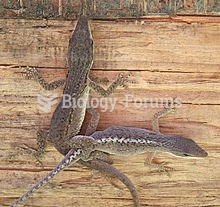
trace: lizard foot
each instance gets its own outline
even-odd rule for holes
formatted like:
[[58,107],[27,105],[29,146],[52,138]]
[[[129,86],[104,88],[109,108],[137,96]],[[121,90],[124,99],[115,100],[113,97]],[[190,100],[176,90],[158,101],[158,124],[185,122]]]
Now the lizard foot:
[[175,100],[177,99],[175,96],[174,99],[173,97],[171,102],[164,105],[164,109],[168,111],[165,113],[171,113],[175,112],[176,107],[175,104]]
[[120,85],[122,87],[126,87],[127,85],[127,83],[132,83],[134,82],[128,79],[133,75],[131,73],[127,74],[123,73],[120,73],[118,76],[117,81],[119,86]]
[[38,73],[37,69],[35,68],[29,67],[29,66],[23,69],[23,76],[27,79],[31,79],[35,77],[36,73]]
[[41,157],[38,153],[37,150],[34,149],[30,147],[25,144],[21,144],[23,145],[15,146],[15,149],[26,154],[33,156],[36,160],[36,165],[42,167],[44,167],[42,162],[41,159],[40,161]]
[[103,84],[104,86],[108,86],[110,82],[110,80],[106,77],[96,77],[92,75],[88,76],[90,77],[90,79],[98,84]]
[[146,166],[150,168],[150,169],[155,168],[156,168],[159,173],[161,174],[162,172],[166,172],[169,177],[170,177],[170,171],[171,171],[174,169],[166,165],[170,163],[169,162],[165,162],[154,164],[155,163],[150,163],[146,161],[144,163],[145,167]]

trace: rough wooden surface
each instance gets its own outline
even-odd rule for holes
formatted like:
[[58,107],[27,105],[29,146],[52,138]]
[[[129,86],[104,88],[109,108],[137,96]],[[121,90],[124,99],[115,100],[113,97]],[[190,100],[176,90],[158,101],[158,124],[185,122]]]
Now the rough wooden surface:
[[[118,99],[114,112],[101,112],[100,131],[112,125],[120,125],[146,128],[150,129],[152,117],[158,109],[135,107],[135,98],[152,98],[181,97],[184,106],[174,113],[161,119],[161,129],[163,133],[177,134],[192,138],[209,152],[209,156],[204,159],[183,159],[160,153],[157,157],[161,161],[168,161],[170,166],[174,168],[169,178],[166,173],[160,174],[145,167],[143,163],[146,155],[124,157],[112,156],[114,160],[114,166],[126,174],[136,186],[140,196],[141,206],[166,207],[187,206],[191,207],[206,206],[220,206],[220,158],[219,154],[220,138],[220,24],[220,18],[177,17],[173,19],[153,19],[106,21],[90,21],[95,47],[95,57],[92,74],[101,77],[105,76],[112,80],[120,71],[130,71],[136,82],[124,90],[120,89],[110,97]],[[0,206],[7,206],[24,193],[35,183],[48,173],[63,157],[51,146],[47,147],[47,152],[43,161],[44,168],[37,166],[35,160],[28,156],[17,151],[14,146],[24,143],[36,147],[36,132],[38,128],[48,128],[52,112],[47,114],[38,109],[37,94],[47,94],[39,85],[32,80],[25,80],[22,76],[22,71],[19,66],[37,66],[48,81],[66,77],[66,57],[68,41],[76,21],[55,21],[0,19],[0,64],[1,75],[0,80],[1,100],[0,115],[0,137],[1,141],[0,160]],[[90,170],[79,165],[75,164],[58,175],[46,186],[38,191],[26,202],[25,206],[84,206],[120,206],[132,206],[131,196],[126,188],[120,183],[120,189],[113,186],[103,177],[92,176]],[[129,107],[125,109],[125,94],[130,94],[134,96],[133,102],[128,103]],[[62,89],[51,92],[61,95]]]

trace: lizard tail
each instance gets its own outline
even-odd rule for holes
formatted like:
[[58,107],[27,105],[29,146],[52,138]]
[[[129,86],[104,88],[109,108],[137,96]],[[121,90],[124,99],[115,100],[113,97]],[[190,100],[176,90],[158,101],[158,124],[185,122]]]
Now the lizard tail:
[[80,160],[79,163],[88,167],[92,169],[95,169],[103,173],[109,174],[109,175],[118,179],[123,183],[125,184],[125,185],[129,190],[131,194],[133,199],[134,207],[140,207],[138,194],[136,189],[134,185],[128,177],[118,170],[111,165],[110,165],[107,163],[100,160],[93,160],[89,162],[85,162]]
[[82,154],[82,150],[80,149],[76,150],[70,150],[68,153],[60,163],[45,177],[35,185],[28,191],[24,194],[11,205],[10,207],[15,207],[22,202],[28,198],[31,194],[37,190],[42,186],[45,184],[57,174],[66,167],[73,163],[78,161],[80,158]]

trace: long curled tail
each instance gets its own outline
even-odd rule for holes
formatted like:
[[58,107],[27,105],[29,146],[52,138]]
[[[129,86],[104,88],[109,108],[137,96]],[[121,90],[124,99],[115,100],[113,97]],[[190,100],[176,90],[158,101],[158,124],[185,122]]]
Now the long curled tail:
[[57,174],[66,167],[73,163],[77,162],[80,159],[83,152],[81,149],[76,149],[78,150],[70,150],[64,158],[49,174],[36,184],[28,191],[24,194],[11,205],[10,207],[15,207],[19,204],[25,200],[33,193],[45,184]]

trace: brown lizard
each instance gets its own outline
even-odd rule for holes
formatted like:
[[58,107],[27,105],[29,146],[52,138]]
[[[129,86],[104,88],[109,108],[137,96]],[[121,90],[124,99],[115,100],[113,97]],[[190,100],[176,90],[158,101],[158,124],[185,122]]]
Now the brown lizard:
[[[88,102],[89,93],[90,87],[97,93],[105,97],[110,95],[119,86],[123,86],[126,81],[128,81],[128,75],[120,74],[117,79],[109,86],[107,90],[104,89],[91,80],[89,78],[89,72],[91,68],[93,61],[93,42],[87,18],[84,16],[80,16],[73,34],[69,42],[68,55],[68,65],[69,63],[68,73],[66,79],[58,80],[48,84],[38,72],[35,68],[27,68],[25,73],[28,78],[33,78],[40,83],[43,88],[47,90],[52,90],[64,84],[65,83],[63,94],[68,95],[77,102],[79,98],[84,100],[84,104]],[[45,137],[51,140],[51,141],[59,152],[64,155],[69,152],[70,148],[69,147],[68,139],[70,135],[73,136],[79,133],[85,116],[86,110],[86,105],[83,107],[64,107],[65,97],[63,96],[57,107],[54,112],[51,120],[49,134],[46,134],[41,131],[38,133],[38,137],[40,145],[36,154],[37,158],[44,154],[44,148],[46,140]],[[94,132],[97,124],[93,124]]]
[[90,155],[92,152],[97,151],[105,152],[110,154],[123,155],[131,155],[140,154],[146,152],[166,152],[176,156],[183,157],[205,157],[209,154],[204,150],[191,139],[182,136],[166,135],[157,133],[149,130],[138,128],[127,127],[119,126],[114,126],[102,131],[98,131],[94,133],[90,136],[85,136],[79,135],[72,138],[71,143],[73,149],[83,149],[83,156],[80,158],[86,161],[92,159]]
[[[53,169],[49,174],[34,186],[26,193],[11,205],[11,207],[14,207],[18,204],[23,201],[35,191],[45,184],[54,176],[60,171],[70,164],[75,162],[80,159],[81,159],[87,162],[93,159],[93,152],[97,151],[106,152],[111,154],[122,155],[131,155],[138,154],[146,152],[167,152],[172,154],[176,156],[187,157],[205,157],[209,154],[204,150],[191,139],[186,138],[181,136],[169,135],[165,135],[158,132],[154,132],[149,130],[138,128],[127,127],[119,126],[113,126],[103,131],[99,131],[95,132],[90,136],[85,136],[79,135],[71,138],[70,142],[72,148],[58,166]],[[169,111],[166,109],[158,113],[154,116],[153,129],[159,129],[159,123],[158,121],[159,117],[163,115]],[[105,162],[100,161],[101,165],[106,165]],[[139,203],[134,203],[134,206],[139,206]],[[123,174],[118,178],[122,179],[124,175]]]
[[[154,115],[153,124],[153,131],[148,130],[139,128],[126,127],[122,126],[113,126],[103,131],[98,131],[94,132],[91,136],[76,136],[71,139],[71,143],[72,149],[82,149],[84,155],[80,158],[84,160],[89,160],[93,159],[92,152],[97,151],[105,152],[110,154],[123,155],[129,155],[140,154],[146,152],[153,152],[153,153],[148,160],[150,165],[154,165],[151,162],[156,152],[166,152],[179,157],[205,157],[209,154],[197,144],[193,140],[182,136],[176,135],[167,135],[160,133],[159,128],[159,118],[164,115],[174,110],[174,106],[171,107],[158,112]],[[162,165],[156,165],[155,167],[160,168],[158,169],[166,170],[166,166],[165,168],[163,162]]]
[[[33,78],[39,82],[45,90],[51,90],[57,88],[65,83],[63,94],[69,95],[76,100],[83,99],[85,103],[87,102],[90,88],[91,88],[103,96],[108,96],[114,91],[116,87],[120,85],[122,86],[127,81],[128,75],[124,75],[120,74],[116,81],[111,84],[107,90],[105,90],[89,79],[89,72],[93,62],[93,42],[87,18],[84,16],[80,16],[73,34],[69,42],[68,55],[68,61],[69,67],[67,77],[65,80],[59,80],[48,84],[38,72],[35,68],[27,68],[26,73],[29,78]],[[37,134],[37,138],[38,148],[34,155],[37,159],[44,154],[46,140],[51,141],[59,152],[65,156],[70,150],[69,138],[76,135],[79,133],[86,111],[86,107],[64,108],[63,105],[63,97],[52,116],[49,133],[39,130]],[[113,162],[104,155],[98,156],[99,160],[97,159],[87,162],[80,160],[79,162],[84,165],[93,169],[96,169],[120,180],[126,185],[132,194],[135,206],[139,206],[138,196],[135,187],[128,178],[117,170],[112,166],[107,163]],[[91,112],[96,115],[90,120],[95,122],[90,124],[87,130],[87,135],[91,134],[95,130],[99,120],[99,116],[93,111]],[[105,162],[100,161],[101,158]]]

